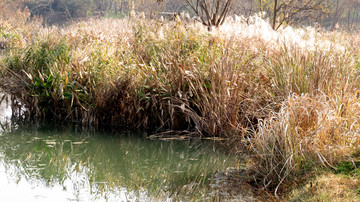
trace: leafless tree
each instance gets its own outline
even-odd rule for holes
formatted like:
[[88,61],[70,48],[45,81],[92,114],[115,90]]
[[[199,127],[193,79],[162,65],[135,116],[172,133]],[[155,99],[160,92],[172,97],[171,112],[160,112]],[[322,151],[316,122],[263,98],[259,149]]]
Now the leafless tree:
[[254,15],[254,14],[259,12],[259,10],[257,6],[255,1],[253,0],[233,0],[233,4],[231,8],[232,8],[231,11],[233,11],[229,14],[235,14],[239,16],[240,15],[246,17],[248,17]]
[[223,24],[231,8],[232,0],[186,0],[186,2],[194,13],[199,17],[201,22],[206,26],[208,27],[209,31],[211,31],[213,26],[217,27]]
[[329,3],[328,0],[257,0],[261,11],[270,11],[272,14],[272,29],[276,30],[281,27],[285,23],[291,23],[295,21],[307,19],[314,17],[320,16],[328,12],[328,7]]

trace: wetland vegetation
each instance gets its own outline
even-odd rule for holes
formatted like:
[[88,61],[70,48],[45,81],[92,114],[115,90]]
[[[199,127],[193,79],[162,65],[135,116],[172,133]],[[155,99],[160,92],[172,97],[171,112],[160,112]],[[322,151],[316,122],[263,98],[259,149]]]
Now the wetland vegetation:
[[[9,97],[0,100],[10,104],[14,116],[25,121],[48,121],[86,126],[123,126],[142,129],[156,133],[168,131],[193,137],[227,139],[234,142],[228,146],[231,150],[248,155],[241,168],[248,177],[238,177],[256,189],[272,193],[270,197],[294,200],[358,200],[360,181],[358,176],[360,133],[360,35],[356,32],[340,30],[329,31],[311,27],[304,28],[282,27],[275,31],[270,24],[259,15],[254,15],[246,19],[242,17],[231,17],[221,26],[209,32],[205,26],[180,15],[173,21],[150,19],[135,13],[124,19],[94,18],[72,23],[63,27],[43,26],[41,20],[28,21],[30,14],[25,11],[17,14],[15,19],[0,19],[0,75],[0,90]],[[136,151],[130,159],[125,155],[128,144],[112,137],[95,135],[89,139],[90,143],[76,144],[84,141],[50,138],[46,136],[36,139],[37,135],[10,135],[4,131],[2,137],[3,161],[11,161],[12,171],[23,172],[15,158],[22,164],[39,164],[34,156],[44,155],[40,163],[49,169],[35,170],[31,176],[47,175],[47,183],[62,182],[67,178],[61,175],[68,170],[53,171],[64,167],[73,169],[80,165],[86,170],[92,166],[91,161],[103,160],[102,152],[108,149],[114,157],[106,157],[111,170],[106,172],[89,169],[85,175],[96,183],[93,177],[98,175],[109,184],[91,184],[95,191],[102,192],[100,186],[123,187],[140,190],[145,184],[149,192],[158,192],[160,184],[149,184],[149,179],[162,184],[163,180],[171,183],[163,185],[176,194],[180,187],[201,184],[219,169],[232,165],[236,167],[238,161],[223,165],[220,159],[229,158],[223,153],[214,153],[215,157],[207,156],[207,151],[198,154],[190,142],[178,143],[190,150],[188,160],[201,159],[199,164],[177,168],[172,164],[152,167],[145,162],[157,163],[157,155],[168,158],[170,154],[161,150],[176,150],[177,142],[152,142],[151,150],[141,144],[150,140],[125,138]],[[139,172],[124,180],[119,167],[130,160],[135,160],[134,166],[144,167],[144,173]],[[7,149],[6,138],[15,138],[9,142],[11,148],[26,149],[33,152],[20,154],[4,153]],[[175,173],[176,180],[161,177],[162,173],[158,168],[167,166]],[[74,147],[90,152],[83,156],[71,153]],[[118,141],[119,145],[112,148],[101,141]],[[180,153],[175,152],[172,161],[182,161]],[[326,189],[339,190],[335,195],[326,194]],[[91,140],[100,138],[100,145],[92,145]],[[37,153],[39,148],[47,148],[41,154]],[[76,163],[71,161],[71,155],[76,155]],[[180,169],[190,169],[186,175]],[[54,173],[61,178],[51,178]],[[340,183],[349,184],[345,189]]]

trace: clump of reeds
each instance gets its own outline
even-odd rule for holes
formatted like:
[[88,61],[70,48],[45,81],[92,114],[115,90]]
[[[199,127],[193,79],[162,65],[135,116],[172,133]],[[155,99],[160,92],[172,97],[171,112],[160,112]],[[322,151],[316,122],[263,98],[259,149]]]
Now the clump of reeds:
[[[271,58],[265,62],[267,67],[267,73],[271,80],[274,95],[284,98],[276,101],[280,106],[278,110],[272,111],[266,119],[261,120],[253,136],[250,140],[251,146],[253,166],[251,170],[256,173],[257,181],[262,187],[275,189],[275,193],[282,183],[288,182],[304,173],[313,166],[323,166],[332,168],[334,164],[349,158],[359,149],[360,141],[360,134],[358,129],[359,113],[359,102],[358,89],[359,83],[358,56],[357,51],[345,52],[340,49],[311,51],[303,52],[296,49],[288,49],[284,46],[286,51],[281,51],[276,58]],[[354,50],[352,46],[346,48]],[[343,40],[341,43],[346,44]]]
[[331,167],[340,161],[348,159],[355,152],[359,149],[360,141],[359,121],[360,119],[358,98],[353,95],[346,97],[336,97],[332,98],[322,95],[315,97],[311,97],[307,95],[298,96],[292,95],[283,103],[279,112],[271,114],[268,118],[260,122],[258,130],[251,140],[253,155],[253,169],[260,180],[262,186],[267,187],[278,188],[280,184],[298,176],[315,165],[320,166]]
[[97,26],[90,26],[86,22],[71,26],[67,29],[43,28],[25,48],[14,51],[6,58],[4,76],[13,80],[5,79],[2,85],[21,105],[28,117],[67,119],[74,119],[86,124],[130,124],[135,126],[170,129],[185,129],[205,135],[241,135],[257,116],[265,117],[265,112],[252,112],[252,107],[266,104],[266,98],[260,95],[252,95],[250,88],[269,88],[265,82],[255,84],[262,79],[256,75],[247,78],[247,75],[260,72],[251,63],[256,57],[247,49],[240,49],[244,44],[235,47],[229,42],[205,32],[198,32],[198,27],[187,27],[177,21],[165,26],[158,22],[150,24],[146,21],[136,20],[106,20],[108,24],[113,24],[112,29],[101,25],[102,21],[91,21]]

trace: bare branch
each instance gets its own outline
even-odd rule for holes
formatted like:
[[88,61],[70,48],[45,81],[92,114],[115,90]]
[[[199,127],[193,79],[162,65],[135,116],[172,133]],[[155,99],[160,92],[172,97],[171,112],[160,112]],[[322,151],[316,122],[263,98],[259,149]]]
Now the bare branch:
[[232,0],[214,0],[210,1],[206,0],[186,0],[187,5],[191,8],[191,9],[201,20],[203,24],[209,27],[209,30],[211,30],[211,26],[217,26],[222,25],[225,21],[227,14],[228,14],[231,7]]

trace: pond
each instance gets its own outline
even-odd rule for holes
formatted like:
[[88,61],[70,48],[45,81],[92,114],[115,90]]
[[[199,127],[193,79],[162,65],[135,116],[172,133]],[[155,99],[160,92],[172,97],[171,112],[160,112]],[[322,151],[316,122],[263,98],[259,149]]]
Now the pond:
[[7,119],[2,119],[0,134],[0,183],[1,197],[15,201],[153,201],[192,200],[197,199],[206,200],[220,197],[214,189],[212,176],[218,171],[237,166],[238,158],[229,154],[214,141],[189,140],[185,141],[165,141],[148,139],[146,133],[125,131],[117,132],[104,132],[84,130],[79,127],[25,125],[10,123]]

